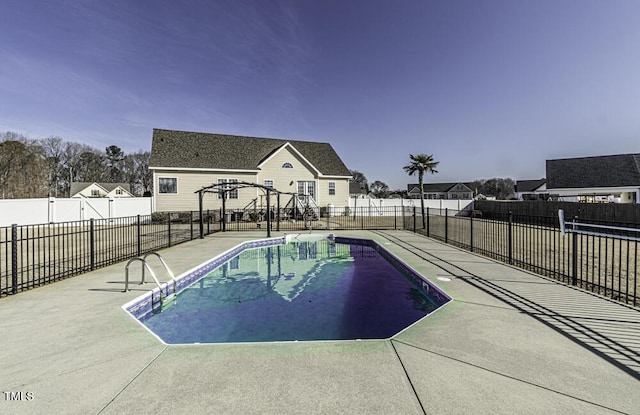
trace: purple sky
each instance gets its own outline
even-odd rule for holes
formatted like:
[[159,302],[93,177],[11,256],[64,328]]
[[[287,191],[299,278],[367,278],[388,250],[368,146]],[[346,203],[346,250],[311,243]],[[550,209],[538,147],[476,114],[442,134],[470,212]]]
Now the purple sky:
[[152,128],[160,128],[330,142],[351,169],[362,171],[370,181],[381,180],[396,189],[416,180],[402,172],[410,153],[428,153],[440,162],[439,173],[430,181],[460,181],[496,177],[527,179],[544,177],[545,159],[567,157],[640,152],[640,0],[451,1],[303,0],[278,1],[210,0],[3,0],[0,9],[0,131],[15,131],[33,138],[56,136],[102,148],[115,143],[127,152],[150,149]]

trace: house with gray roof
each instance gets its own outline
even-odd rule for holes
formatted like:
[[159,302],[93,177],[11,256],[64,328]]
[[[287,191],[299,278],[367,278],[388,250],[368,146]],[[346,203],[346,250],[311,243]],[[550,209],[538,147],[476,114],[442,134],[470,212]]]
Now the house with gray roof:
[[[228,209],[266,206],[264,189],[249,187],[236,188],[233,183],[248,182],[274,188],[278,191],[306,195],[315,205],[322,206],[333,205],[337,207],[348,206],[350,171],[329,143],[194,132],[154,129],[153,133],[150,166],[153,172],[155,211],[198,210],[198,196],[194,193],[204,187],[216,184],[229,189],[225,202]],[[221,207],[222,194],[205,195],[203,202],[205,209],[217,209]]]
[[90,198],[127,198],[134,197],[130,189],[130,185],[126,183],[80,182],[72,182],[70,186],[70,197],[75,198],[79,198],[83,197]]
[[546,160],[547,192],[561,199],[589,202],[594,201],[614,201],[620,203],[640,203],[640,154],[623,154],[615,155]]
[[[471,183],[455,182],[448,183],[424,183],[423,186],[424,199],[465,200],[469,200],[473,199],[473,191],[471,188]],[[409,198],[420,198],[420,188],[418,183],[413,184],[408,184],[407,189]]]
[[526,180],[517,180],[515,186],[515,195],[517,200],[547,200],[549,197],[549,193],[546,184],[547,182],[545,178],[540,179]]

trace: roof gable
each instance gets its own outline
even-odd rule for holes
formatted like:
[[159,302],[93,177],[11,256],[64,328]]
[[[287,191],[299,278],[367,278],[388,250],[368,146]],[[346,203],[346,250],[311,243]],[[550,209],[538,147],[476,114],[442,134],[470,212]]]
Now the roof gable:
[[77,194],[92,186],[103,190],[105,194],[110,192],[119,187],[120,187],[128,193],[131,194],[130,185],[126,183],[122,183],[84,182],[72,182],[70,188],[70,195],[72,196]]
[[547,189],[568,188],[611,187],[640,186],[640,154],[624,154],[616,155],[577,158],[546,160]]
[[539,189],[547,183],[546,178],[531,180],[520,180],[516,181],[515,190],[518,192],[533,192]]
[[259,163],[257,167],[261,168],[271,160],[279,153],[288,149],[296,156],[297,156],[312,169],[315,173],[320,174],[322,173],[294,147],[290,142],[286,142],[286,143],[278,148],[272,152],[267,156]]
[[351,177],[351,173],[329,143],[290,140],[205,133],[154,129],[153,134],[150,164],[154,169],[163,168],[215,169],[226,170],[244,170],[257,171],[263,163],[288,144],[292,148],[322,175],[330,175]]

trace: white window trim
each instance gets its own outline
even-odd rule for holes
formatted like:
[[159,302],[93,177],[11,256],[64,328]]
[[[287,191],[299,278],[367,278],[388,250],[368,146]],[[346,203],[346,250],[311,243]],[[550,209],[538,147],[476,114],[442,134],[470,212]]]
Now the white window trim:
[[[336,182],[334,181],[329,181],[328,184],[328,195],[331,196],[335,196],[336,194]],[[333,189],[333,194],[332,192]]]
[[265,179],[263,180],[263,184],[265,187],[269,187],[270,186],[267,186],[266,182],[269,181],[271,182],[271,186],[270,188],[276,189],[275,188],[275,180],[271,179]]

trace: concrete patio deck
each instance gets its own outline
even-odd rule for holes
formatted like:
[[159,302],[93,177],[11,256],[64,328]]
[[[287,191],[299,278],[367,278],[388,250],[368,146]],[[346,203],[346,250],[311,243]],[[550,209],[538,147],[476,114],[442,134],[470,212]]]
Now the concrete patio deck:
[[[345,414],[574,414],[640,413],[640,311],[408,232],[400,231],[354,231],[341,234],[375,239],[452,296],[455,300],[391,340],[369,341],[169,346],[162,344],[120,308],[152,285],[134,285],[132,291],[124,294],[124,262],[0,300],[1,359],[0,364],[0,414],[252,414],[340,413]],[[210,236],[160,251],[177,275],[245,240],[262,238],[264,233],[231,233]],[[436,277],[448,277],[451,281],[440,281]]]

